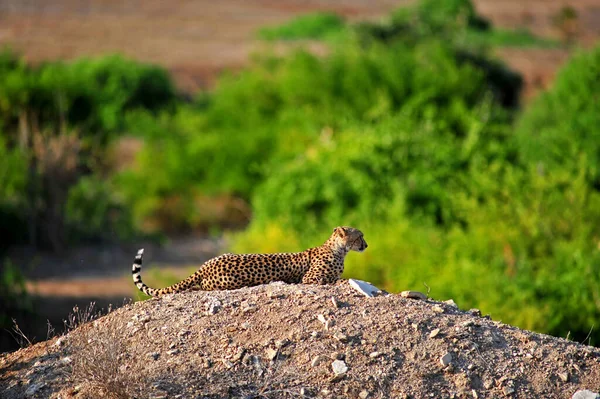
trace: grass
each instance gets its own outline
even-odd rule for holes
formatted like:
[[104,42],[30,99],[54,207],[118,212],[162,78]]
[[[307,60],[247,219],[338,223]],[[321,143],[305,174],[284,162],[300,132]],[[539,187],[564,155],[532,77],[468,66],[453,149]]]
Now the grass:
[[538,37],[526,29],[511,30],[499,29],[493,29],[488,31],[468,30],[464,41],[471,45],[475,45],[497,47],[509,47],[532,48],[555,48],[561,45],[559,41],[551,39]]
[[346,28],[346,23],[342,17],[334,13],[325,13],[320,12],[301,15],[292,19],[287,23],[277,26],[261,28],[258,32],[258,38],[269,41],[280,40],[320,39],[327,39],[342,33]]

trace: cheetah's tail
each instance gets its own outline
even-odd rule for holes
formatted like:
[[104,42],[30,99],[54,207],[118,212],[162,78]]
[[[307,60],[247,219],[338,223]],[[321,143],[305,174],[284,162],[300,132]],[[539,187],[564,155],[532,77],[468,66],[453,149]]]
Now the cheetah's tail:
[[161,290],[159,290],[149,287],[142,281],[141,277],[141,273],[142,261],[144,249],[140,249],[137,254],[134,260],[132,268],[132,275],[133,281],[137,288],[145,294],[154,297],[159,296]]

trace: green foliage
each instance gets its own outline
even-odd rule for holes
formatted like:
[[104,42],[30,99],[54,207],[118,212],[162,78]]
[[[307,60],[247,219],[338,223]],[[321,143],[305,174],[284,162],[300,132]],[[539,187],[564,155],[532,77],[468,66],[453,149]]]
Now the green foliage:
[[132,222],[132,216],[129,208],[125,206],[124,200],[120,198],[112,182],[93,175],[82,177],[69,191],[68,200],[66,206],[66,220],[70,227],[71,242],[82,241],[86,239],[125,240],[131,239],[137,233]]
[[317,13],[306,14],[296,17],[284,24],[278,26],[261,28],[258,32],[258,37],[264,40],[287,40],[310,39],[326,39],[343,31],[346,25],[344,19],[340,16],[334,13],[317,12]]
[[77,128],[86,136],[105,144],[109,136],[120,132],[124,127],[124,117],[128,111],[141,108],[153,112],[171,108],[176,98],[173,85],[165,70],[125,59],[120,56],[110,56],[94,59],[80,59],[70,63],[58,62],[45,63],[37,67],[28,67],[14,54],[6,50],[0,58],[0,99],[0,121],[9,132],[17,127],[17,117],[24,113],[35,116],[35,123],[41,128],[59,129],[66,125]]
[[0,328],[7,329],[13,327],[12,319],[23,315],[32,311],[32,302],[26,291],[25,278],[18,267],[5,260],[3,264],[0,268]]
[[526,109],[517,127],[519,143],[522,148],[522,157],[528,162],[535,163],[542,171],[558,169],[574,172],[578,166],[580,154],[585,154],[589,162],[589,181],[598,187],[600,183],[600,172],[598,168],[600,160],[600,101],[597,96],[600,91],[600,46],[590,51],[576,55],[559,73],[551,89],[541,95]]
[[465,46],[494,47],[525,47],[548,48],[555,48],[560,46],[560,42],[555,40],[545,38],[541,38],[532,34],[529,30],[522,29],[516,30],[508,30],[495,28],[483,31],[479,30],[468,30],[463,38]]

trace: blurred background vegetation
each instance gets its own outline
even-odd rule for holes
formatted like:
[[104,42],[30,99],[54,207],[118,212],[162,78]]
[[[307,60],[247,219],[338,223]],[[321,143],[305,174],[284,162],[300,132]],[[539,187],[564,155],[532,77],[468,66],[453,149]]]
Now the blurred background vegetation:
[[[332,13],[305,14],[284,25],[262,28],[256,35],[270,43],[307,40],[324,42],[327,51],[318,55],[302,47],[281,53],[274,48],[257,53],[243,70],[223,74],[213,88],[190,97],[179,94],[165,69],[116,56],[29,64],[8,48],[0,56],[0,249],[26,244],[59,252],[84,242],[127,241],[200,231],[226,235],[232,252],[294,251],[321,244],[336,225],[351,225],[363,230],[370,247],[364,254],[348,256],[345,277],[364,279],[390,291],[413,289],[428,292],[435,300],[453,298],[461,308],[476,307],[498,319],[521,327],[598,345],[600,335],[600,227],[600,47],[577,51],[558,75],[552,87],[525,105],[520,100],[523,78],[492,55],[496,46],[555,47],[571,45],[570,27],[575,16],[566,9],[555,20],[564,30],[564,41],[539,38],[529,32],[497,29],[477,13],[470,0],[424,1],[397,10],[380,22],[351,23]],[[10,313],[30,310],[19,269],[7,263],[2,270],[0,322],[6,324]]]

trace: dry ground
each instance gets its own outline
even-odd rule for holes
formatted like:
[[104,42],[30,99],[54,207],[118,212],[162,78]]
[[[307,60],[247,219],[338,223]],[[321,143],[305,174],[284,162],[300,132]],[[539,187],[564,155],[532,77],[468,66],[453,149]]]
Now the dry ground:
[[[232,291],[183,293],[127,305],[95,321],[84,324],[67,335],[0,357],[0,391],[5,399],[24,398],[95,398],[104,393],[120,397],[185,398],[271,398],[304,397],[335,398],[569,398],[579,389],[599,390],[600,384],[600,349],[561,339],[521,330],[480,316],[476,310],[465,312],[449,303],[408,299],[393,295],[365,298],[343,281],[334,286],[290,285],[277,283]],[[450,363],[441,365],[442,356]],[[334,372],[334,363],[340,374]]]
[[[353,20],[378,18],[397,7],[411,2],[407,0],[235,0],[219,1],[197,0],[128,0],[50,0],[42,2],[34,0],[0,0],[0,44],[8,44],[24,54],[27,59],[34,62],[51,59],[70,59],[76,57],[118,52],[137,59],[163,65],[171,71],[179,87],[190,92],[209,86],[220,71],[226,68],[238,68],[247,63],[249,55],[259,46],[255,37],[256,30],[261,26],[281,23],[298,14],[320,10],[335,11]],[[600,37],[600,0],[474,0],[479,11],[497,26],[511,28],[526,28],[545,37],[560,38],[560,32],[553,23],[553,17],[565,6],[572,6],[578,14],[577,41],[589,46]],[[557,68],[568,56],[567,50],[522,51],[500,53],[507,62],[525,74],[528,92],[549,84]]]

